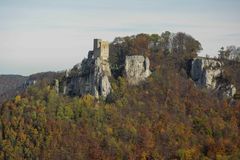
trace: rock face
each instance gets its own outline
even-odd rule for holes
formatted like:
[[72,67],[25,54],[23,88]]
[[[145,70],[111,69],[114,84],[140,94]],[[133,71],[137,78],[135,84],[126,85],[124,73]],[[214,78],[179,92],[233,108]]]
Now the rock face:
[[60,80],[56,79],[54,81],[54,89],[58,95],[59,92],[59,81]]
[[223,72],[222,68],[223,64],[218,60],[214,59],[204,58],[199,57],[195,59],[192,62],[190,74],[191,78],[195,81],[198,86],[208,88],[206,89],[211,89],[212,91],[217,92],[218,95],[229,97],[233,97],[236,92],[236,88],[228,81],[222,78],[222,74]]
[[[93,50],[88,52],[88,58],[84,59],[81,63],[75,65],[70,71],[66,71],[64,79],[61,82],[60,89],[63,94],[73,96],[82,96],[88,94],[92,95],[97,98],[106,98],[110,94],[111,90],[111,85],[109,79],[111,76],[111,72],[108,60],[109,56],[109,46],[108,42],[98,39],[94,39],[94,45]],[[125,65],[124,63],[125,74],[129,83],[130,84],[134,85],[138,84],[147,78],[151,73],[149,69],[150,63],[149,59],[142,56],[126,56]],[[54,85],[57,86],[59,85]]]
[[95,39],[94,42],[94,47],[93,51],[89,51],[88,56],[88,58],[83,60],[81,64],[79,64],[75,65],[71,71],[67,72],[66,73],[65,80],[63,83],[63,93],[69,95],[76,95],[80,96],[88,94],[90,94],[98,98],[101,96],[105,98],[109,94],[111,90],[111,86],[109,80],[109,78],[111,75],[110,69],[108,61],[109,51],[109,47],[108,42],[97,39]]
[[234,97],[235,93],[236,95],[237,90],[235,86],[231,84],[227,83],[220,83],[217,89],[215,90],[217,90],[219,95],[221,96],[228,97]]
[[136,85],[140,83],[140,82],[145,80],[151,73],[149,69],[150,63],[149,59],[144,57],[145,56],[126,56],[125,63],[125,72],[127,79],[129,83],[129,84]]
[[203,86],[209,89],[215,89],[217,84],[217,78],[221,76],[222,72],[221,68],[222,64],[219,61],[215,60],[208,59],[202,58],[198,58],[194,60],[193,59],[191,70],[191,76],[192,78],[198,85]]

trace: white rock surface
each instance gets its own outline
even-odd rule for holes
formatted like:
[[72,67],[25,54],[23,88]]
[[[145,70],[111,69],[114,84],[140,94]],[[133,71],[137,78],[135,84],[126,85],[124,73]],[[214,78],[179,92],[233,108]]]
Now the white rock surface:
[[125,63],[125,72],[127,79],[129,83],[129,84],[136,85],[140,83],[140,82],[145,80],[146,78],[150,76],[151,72],[149,69],[150,63],[149,59],[142,56],[136,55],[138,56],[126,56]]
[[198,57],[193,60],[192,63],[190,74],[191,78],[195,81],[198,86],[213,90],[213,91],[218,93],[222,95],[220,96],[233,97],[236,92],[236,88],[226,80],[223,80],[222,75],[223,72],[222,67],[223,65],[219,60],[206,58]]
[[193,80],[197,82],[198,85],[206,87],[210,89],[215,89],[217,84],[217,77],[220,77],[222,73],[221,65],[222,67],[222,65],[219,61],[211,59],[202,58],[198,58],[192,61],[191,76]]

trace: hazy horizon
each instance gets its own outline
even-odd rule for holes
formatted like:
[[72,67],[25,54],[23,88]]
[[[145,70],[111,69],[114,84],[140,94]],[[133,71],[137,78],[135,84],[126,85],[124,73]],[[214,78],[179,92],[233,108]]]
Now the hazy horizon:
[[75,64],[80,62],[92,48],[93,38],[99,38],[111,41],[116,37],[123,36],[129,36],[140,33],[156,33],[160,34],[165,31],[178,32],[184,32],[191,35],[201,43],[203,48],[201,55],[207,54],[212,56],[216,55],[218,50],[223,46],[233,45],[240,46],[240,18],[239,13],[240,1],[236,0],[204,0],[200,1],[188,0],[183,0],[180,2],[177,0],[124,0],[120,1],[104,0],[100,1],[94,0],[85,1],[69,0],[43,0],[39,1],[35,0],[26,0],[22,1],[12,0],[0,0],[0,74],[13,74],[28,75],[34,73],[48,71],[59,71],[70,68]]

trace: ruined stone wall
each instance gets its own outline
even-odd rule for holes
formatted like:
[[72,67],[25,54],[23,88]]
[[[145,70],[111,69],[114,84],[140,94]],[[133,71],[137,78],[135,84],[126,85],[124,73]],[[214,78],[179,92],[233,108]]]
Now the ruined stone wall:
[[101,58],[101,60],[108,61],[109,55],[109,43],[107,41],[103,41],[99,39],[94,39],[94,46],[93,50],[94,54],[94,58],[98,58],[97,57]]
[[107,41],[103,41],[101,42],[100,51],[100,58],[105,61],[108,61],[109,55],[109,43]]

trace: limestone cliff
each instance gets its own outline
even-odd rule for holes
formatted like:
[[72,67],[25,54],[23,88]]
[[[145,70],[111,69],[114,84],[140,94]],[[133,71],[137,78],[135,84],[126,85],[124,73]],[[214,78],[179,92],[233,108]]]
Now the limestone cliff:
[[[94,39],[94,45],[93,50],[88,52],[88,58],[84,59],[81,63],[75,65],[70,71],[66,71],[65,77],[61,82],[61,89],[62,93],[66,95],[77,96],[82,96],[88,94],[92,95],[97,98],[101,97],[106,98],[111,91],[111,85],[109,79],[111,76],[110,66],[108,61],[109,57],[109,47],[108,42],[98,39]],[[149,69],[150,63],[149,59],[142,56],[126,56],[125,60],[124,69],[124,73],[130,85],[136,85],[145,80],[151,73]],[[56,89],[57,93],[59,91]]]
[[108,53],[109,55],[108,43],[104,41],[98,40],[100,39],[95,39],[94,42],[94,47],[93,51],[89,51],[88,58],[83,60],[81,64],[78,64],[73,67],[69,72],[66,72],[65,80],[63,82],[63,93],[69,95],[75,95],[80,96],[88,94],[90,94],[98,98],[101,96],[105,98],[110,92],[111,90],[111,86],[108,77],[112,76],[111,75],[110,69],[108,61]]
[[126,56],[125,61],[125,72],[127,79],[129,83],[129,84],[136,85],[140,83],[140,82],[145,80],[151,73],[149,69],[150,63],[149,59],[147,57],[141,56],[137,55],[139,56]]
[[195,81],[198,86],[203,87],[204,87],[211,90],[219,95],[227,97],[233,97],[236,92],[236,89],[233,84],[232,84],[227,80],[223,78],[222,73],[223,75],[223,70],[222,68],[223,64],[218,60],[217,59],[213,59],[198,57],[199,58],[195,58],[192,62],[190,74],[191,78]]
[[215,89],[217,84],[217,78],[221,76],[222,72],[222,68],[221,70],[222,63],[218,62],[220,61],[210,59],[202,58],[197,58],[192,61],[191,74],[192,79],[198,84],[198,85],[203,86],[209,89]]

